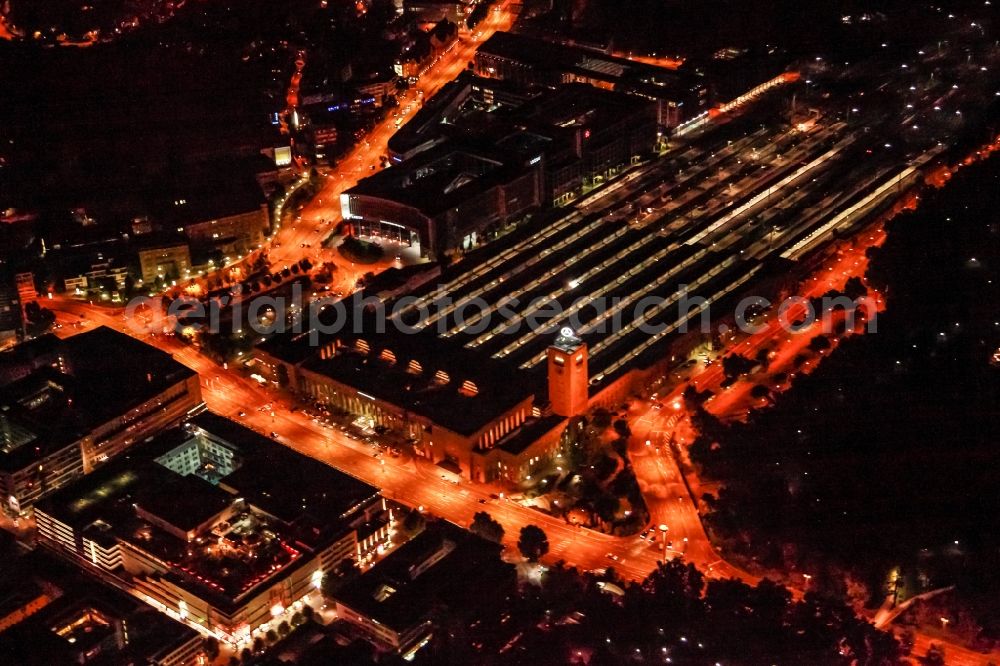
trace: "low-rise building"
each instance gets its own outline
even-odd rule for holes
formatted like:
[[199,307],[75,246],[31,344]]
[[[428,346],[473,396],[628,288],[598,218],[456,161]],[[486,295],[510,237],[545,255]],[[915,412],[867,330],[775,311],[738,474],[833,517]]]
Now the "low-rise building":
[[165,280],[183,278],[191,268],[191,258],[190,249],[187,241],[179,237],[153,238],[143,239],[137,251],[139,261],[141,277],[144,283],[153,283],[158,277]]
[[657,122],[664,127],[672,127],[709,109],[709,92],[703,78],[694,73],[676,71],[576,46],[559,44],[531,36],[499,31],[481,44],[475,55],[475,70],[482,76],[511,80],[523,85],[555,86],[569,82],[578,82],[601,88],[642,96],[655,102]]
[[403,654],[417,650],[438,628],[435,619],[446,612],[452,622],[469,624],[479,619],[516,588],[515,566],[500,560],[501,545],[480,538],[446,521],[430,522],[422,533],[389,555],[369,571],[337,590],[335,599],[338,616],[353,625],[361,636],[382,650]]
[[[262,372],[287,380],[282,383],[306,398],[326,406],[335,411],[353,415],[412,444],[415,453],[465,477],[481,481],[492,480],[496,469],[483,467],[486,453],[505,437],[539,416],[539,387],[533,378],[521,377],[502,362],[456,346],[443,344],[428,331],[411,335],[388,326],[382,334],[352,334],[355,323],[347,323],[341,330],[311,339],[310,334],[277,336],[259,346],[254,355]],[[373,331],[370,321],[358,320],[361,330]],[[322,323],[335,313],[328,311],[318,315]]]
[[27,376],[42,368],[55,366],[65,353],[65,342],[51,332],[23,342],[0,355],[0,388]]
[[491,113],[501,110],[515,109],[531,98],[540,94],[543,90],[522,87],[504,80],[480,77],[467,69],[437,91],[432,98],[426,100],[404,125],[388,139],[389,154],[394,163],[399,163],[460,133],[469,125],[482,128],[473,117],[469,123],[462,122],[462,118],[479,111]]
[[460,26],[464,29],[466,25],[466,20],[476,3],[475,0],[402,0],[402,6],[406,15],[422,22],[435,22],[447,20]]
[[100,574],[115,574],[134,593],[167,614],[235,644],[249,641],[253,632],[279,623],[319,590],[324,574],[348,559],[362,564],[390,539],[391,513],[378,489],[279,444],[233,422],[205,412],[177,428],[168,431],[49,498],[35,508],[40,542]]
[[9,284],[4,284],[0,277],[0,349],[7,347],[15,343],[18,337],[24,333],[24,325],[25,319],[22,298],[18,289]]
[[269,211],[261,188],[253,179],[245,178],[223,184],[194,182],[171,187],[171,196],[159,202],[156,209],[151,211],[150,216],[165,230],[184,234],[192,245],[216,249],[228,255],[244,254],[256,248],[262,242],[269,227]]

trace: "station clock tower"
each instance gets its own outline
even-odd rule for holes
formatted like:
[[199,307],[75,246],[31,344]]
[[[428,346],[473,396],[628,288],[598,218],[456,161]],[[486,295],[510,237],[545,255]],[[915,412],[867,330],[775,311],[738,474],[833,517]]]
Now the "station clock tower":
[[570,327],[563,327],[552,345],[547,348],[548,372],[548,385],[549,401],[554,414],[569,417],[583,414],[588,406],[588,353],[587,346]]

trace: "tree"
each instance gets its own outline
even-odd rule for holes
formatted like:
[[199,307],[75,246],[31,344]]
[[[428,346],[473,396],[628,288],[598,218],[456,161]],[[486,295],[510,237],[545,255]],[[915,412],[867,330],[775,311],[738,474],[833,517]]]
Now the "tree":
[[612,415],[606,408],[601,407],[596,409],[593,414],[593,423],[595,427],[603,430],[610,426],[612,422]]
[[626,436],[622,436],[612,441],[611,445],[612,448],[625,463],[627,465],[629,464],[628,453],[628,440]]
[[815,352],[820,352],[831,348],[831,344],[829,338],[824,335],[817,335],[810,340],[809,349]]
[[617,470],[618,464],[616,459],[602,452],[594,464],[594,473],[597,479],[601,481],[605,481]]
[[293,627],[298,627],[302,625],[306,622],[302,612],[296,611],[293,615],[291,619],[291,623]]
[[722,363],[723,371],[727,378],[735,378],[749,371],[755,364],[748,359],[740,354],[732,354],[723,358]]
[[502,542],[504,534],[504,530],[501,524],[490,516],[490,514],[484,511],[480,511],[475,514],[469,529],[472,533],[477,535],[485,539],[498,543]]
[[599,497],[595,503],[594,508],[597,515],[603,522],[608,523],[614,520],[620,507],[620,500],[616,496],[606,493]]
[[770,350],[766,348],[761,348],[755,356],[755,361],[760,364],[762,369],[766,372],[769,366],[770,358]]
[[517,545],[520,552],[524,557],[530,561],[535,562],[547,553],[549,549],[549,544],[546,535],[542,529],[534,525],[527,525],[521,529]]
[[422,513],[416,509],[412,509],[407,515],[402,522],[402,528],[408,535],[413,536],[422,531],[426,525],[426,520]]
[[844,292],[846,296],[852,300],[856,300],[867,295],[868,292],[861,278],[857,276],[852,276],[845,282]]
[[267,642],[272,644],[278,641],[279,637],[277,633],[274,629],[269,629],[265,634]]
[[926,655],[920,662],[926,666],[943,666],[947,663],[945,657],[945,651],[943,647],[933,642],[928,649]]
[[29,301],[24,307],[27,329],[29,335],[39,335],[52,326],[55,321],[55,316],[49,309],[41,307],[37,301]]
[[309,621],[313,618],[314,614],[314,610],[311,605],[305,604],[301,611],[303,617],[305,621]]
[[287,636],[291,632],[291,627],[288,621],[282,621],[279,625],[277,630],[279,635],[283,637]]
[[207,657],[208,657],[209,661],[215,661],[218,657],[220,653],[220,647],[219,642],[214,636],[208,636],[203,641],[203,648]]

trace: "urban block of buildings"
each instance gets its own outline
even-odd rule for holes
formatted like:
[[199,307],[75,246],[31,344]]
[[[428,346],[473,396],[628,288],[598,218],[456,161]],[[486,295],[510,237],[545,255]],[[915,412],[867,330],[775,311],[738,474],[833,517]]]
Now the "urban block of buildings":
[[[564,85],[532,95],[524,94],[522,104],[490,113],[482,110],[485,91],[495,87],[464,74],[449,88],[450,103],[437,103],[432,111],[415,120],[422,124],[437,122],[438,127],[419,134],[417,140],[426,150],[411,150],[409,159],[363,180],[340,196],[343,219],[351,222],[357,234],[394,238],[409,243],[418,243],[423,255],[440,256],[453,250],[470,248],[495,230],[538,209],[565,204],[597,184],[602,183],[653,151],[657,138],[654,104],[645,99],[577,83]],[[445,123],[461,126],[455,130],[439,127]]]
[[655,103],[657,124],[665,128],[671,128],[708,110],[709,90],[704,80],[698,76],[607,54],[586,48],[561,44],[531,36],[501,31],[495,33],[478,47],[475,58],[475,71],[482,76],[507,80],[525,86],[535,85],[552,86],[572,82],[579,82],[600,88],[627,93],[647,98]]
[[[336,333],[277,336],[259,346],[255,352],[259,370],[273,377],[280,373],[287,375],[290,389],[335,411],[357,416],[362,423],[384,427],[413,446],[415,453],[440,465],[442,469],[474,480],[518,484],[540,462],[558,455],[573,434],[566,430],[568,419],[586,410],[591,393],[586,344],[567,329],[556,336],[532,335],[531,350],[549,359],[530,372],[446,338],[428,329],[408,333],[388,326],[379,334],[352,333],[356,325],[352,320]],[[375,331],[374,324],[359,312],[358,330]],[[321,324],[334,313],[330,310],[319,314]]]
[[14,515],[29,509],[37,500],[89,473],[161,429],[178,423],[202,405],[198,375],[161,351],[105,326],[61,340],[50,334],[19,345],[0,356],[0,482],[4,510]]
[[[95,578],[81,576],[72,564],[62,561],[42,548],[26,553],[20,552],[14,543],[3,546],[4,579],[0,584],[0,652],[6,663],[22,666],[51,666],[57,664],[86,664],[90,666],[120,666],[124,664],[146,664],[152,666],[193,666],[204,663],[203,636],[194,629],[151,609],[139,600]],[[0,539],[13,542],[13,538],[0,535]]]
[[445,611],[452,621],[469,624],[478,620],[516,587],[515,566],[500,559],[501,545],[484,539],[443,520],[432,522],[418,535],[391,553],[374,567],[335,591],[335,600],[338,617],[350,623],[360,635],[380,649],[405,655],[426,643],[438,628],[434,620]]
[[141,445],[36,505],[35,512],[40,542],[96,574],[111,577],[161,611],[234,644],[249,641],[252,632],[280,622],[318,592],[324,575],[348,559],[361,564],[373,558],[390,539],[391,512],[376,488],[207,411]]

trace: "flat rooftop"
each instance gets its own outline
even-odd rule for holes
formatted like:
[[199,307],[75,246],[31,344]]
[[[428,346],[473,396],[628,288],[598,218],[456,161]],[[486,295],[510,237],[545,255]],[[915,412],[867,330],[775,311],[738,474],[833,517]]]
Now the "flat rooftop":
[[[219,606],[227,606],[299,561],[303,553],[326,546],[348,529],[348,521],[379,496],[377,489],[333,468],[299,454],[240,425],[211,413],[202,413],[186,423],[134,448],[41,502],[38,509],[103,544],[124,540],[172,565],[168,575],[214,599]],[[195,531],[191,541],[181,537]]]
[[496,447],[512,455],[517,456],[547,433],[560,426],[567,419],[557,414],[530,419],[500,440]]
[[194,173],[182,179],[162,184],[162,190],[149,197],[146,209],[151,219],[162,224],[166,230],[174,230],[179,227],[236,215],[259,211],[266,201],[262,190],[256,181],[245,173],[237,173],[235,178],[223,176],[233,174],[226,172],[209,174]]
[[[81,576],[76,568],[42,549],[35,550],[5,562],[5,574],[13,580],[12,585],[24,588],[29,596],[42,584],[51,595],[51,601],[39,611],[0,634],[0,649],[7,663],[31,666],[77,663],[86,655],[86,663],[98,666],[116,666],[127,663],[152,663],[199,636],[196,631],[154,610],[145,604],[88,576]],[[127,628],[128,641],[121,644],[107,643],[95,650],[100,641],[118,631],[123,626]]]
[[388,198],[417,209],[430,218],[498,185],[512,181],[524,173],[521,160],[516,156],[488,147],[460,141],[447,143],[430,149],[403,163],[364,178],[343,194]]
[[[466,69],[454,79],[448,82],[420,107],[401,128],[389,138],[388,148],[395,153],[405,153],[432,142],[439,141],[465,130],[469,125],[463,120],[477,111],[491,112],[508,105],[520,103],[540,93],[542,89],[526,89],[510,81],[480,77]],[[482,120],[484,114],[475,114],[477,120]],[[487,99],[491,100],[491,107],[485,108]]]
[[336,596],[337,601],[391,629],[402,632],[421,622],[440,604],[465,613],[483,603],[482,589],[497,590],[514,583],[514,566],[500,560],[501,546],[476,536],[446,521],[439,520],[428,524],[423,532],[391,553],[373,568],[338,590]]
[[[389,326],[383,334],[337,335],[338,352],[326,359],[314,354],[304,363],[304,368],[341,382],[362,393],[424,417],[461,435],[472,435],[493,421],[498,414],[508,411],[534,394],[536,388],[531,382],[513,381],[507,366],[464,349],[460,344],[449,344],[426,332],[412,336]],[[315,352],[306,336],[290,343],[295,354],[303,353],[302,346]],[[375,330],[374,324],[361,323],[361,330]]]
[[611,84],[625,83],[652,84],[666,89],[683,85],[688,77],[675,71],[649,64],[609,55],[602,52],[574,46],[569,46],[522,34],[498,31],[480,45],[477,53],[501,57],[528,65],[542,71],[574,73],[580,76],[606,81]]
[[[0,469],[14,470],[21,469],[32,461],[71,442],[157,396],[167,388],[194,376],[194,372],[165,353],[130,336],[104,326],[62,340],[63,365],[59,369],[45,366],[34,370],[31,374],[0,389],[0,415],[9,423],[8,434],[0,445]],[[41,345],[47,350],[52,343],[47,341]],[[10,354],[20,354],[16,347]]]

